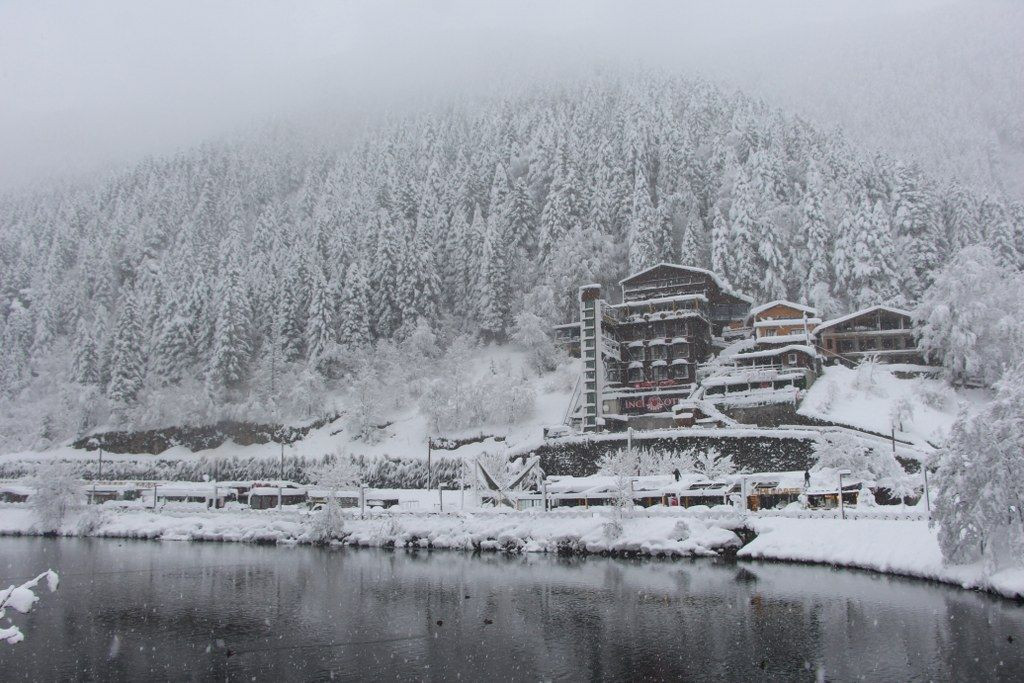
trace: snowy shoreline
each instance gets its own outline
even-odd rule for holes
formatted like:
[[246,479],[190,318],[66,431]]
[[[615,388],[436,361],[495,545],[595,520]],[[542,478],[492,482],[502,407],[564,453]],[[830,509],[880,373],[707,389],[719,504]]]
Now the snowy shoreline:
[[[347,512],[343,540],[334,543],[342,546],[524,553],[529,552],[650,557],[709,557],[733,555],[739,560],[762,560],[820,564],[936,581],[1019,600],[1024,599],[1024,569],[1008,569],[988,574],[981,565],[950,566],[943,563],[935,533],[922,518],[875,518],[865,515],[847,520],[769,515],[742,515],[722,505],[718,508],[639,510],[616,516],[607,510],[577,509],[546,512],[500,512],[480,509],[446,513],[376,512],[364,519]],[[72,516],[61,527],[59,536],[214,542],[240,542],[285,545],[310,544],[308,514],[298,511],[201,511],[197,510],[109,510],[98,516],[86,513]],[[0,536],[38,536],[32,510],[26,505],[0,505]]]

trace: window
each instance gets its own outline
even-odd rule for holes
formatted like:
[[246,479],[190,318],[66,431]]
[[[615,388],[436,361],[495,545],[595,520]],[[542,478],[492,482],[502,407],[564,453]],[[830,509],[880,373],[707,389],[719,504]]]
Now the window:
[[630,368],[628,371],[628,381],[633,383],[640,382],[644,380],[643,372],[643,368]]
[[797,365],[797,355],[794,351],[787,354],[787,365]]
[[876,338],[870,337],[866,337],[861,340],[860,346],[861,350],[873,350],[877,348],[877,342]]
[[833,339],[829,338],[827,339],[826,340],[826,347],[829,351],[833,349]]
[[688,358],[690,352],[689,345],[684,343],[680,343],[678,344],[674,344],[671,349],[673,358]]
[[684,365],[675,365],[671,367],[671,378],[679,380],[689,380],[689,371],[688,366]]
[[895,340],[891,337],[887,337],[882,340],[882,349],[891,349],[895,348]]
[[645,355],[645,351],[644,347],[640,346],[634,347],[629,347],[629,359],[635,361],[640,361],[644,360]]
[[665,321],[657,321],[652,324],[652,332],[654,337],[665,337]]
[[620,383],[620,371],[618,367],[608,366],[606,368],[606,378],[607,382],[612,383]]
[[661,366],[656,366],[652,369],[653,371],[653,380],[656,381],[664,380],[668,378],[668,368],[663,365]]
[[853,340],[846,339],[839,341],[839,350],[842,352],[849,352],[854,350],[854,344]]
[[651,359],[665,359],[667,355],[667,347],[662,344],[650,346],[651,352]]

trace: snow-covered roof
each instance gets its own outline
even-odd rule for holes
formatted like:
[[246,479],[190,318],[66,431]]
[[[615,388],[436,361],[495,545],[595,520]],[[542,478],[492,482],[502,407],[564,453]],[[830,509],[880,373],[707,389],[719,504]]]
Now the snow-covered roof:
[[686,266],[665,262],[661,262],[636,273],[634,273],[619,281],[620,286],[628,282],[661,267],[665,267],[702,274],[710,277],[723,292],[752,304],[753,298],[730,289],[718,274],[706,269],[690,266]]
[[633,301],[624,302],[610,306],[610,308],[632,308],[658,304],[694,301],[708,301],[706,296],[702,294],[687,294],[685,295],[678,295],[645,299]]
[[643,347],[644,345],[644,341],[642,340],[637,340],[635,341],[629,342],[627,346],[630,348],[634,348]]
[[759,370],[736,374],[721,375],[705,378],[701,383],[704,387],[722,386],[764,382],[783,381],[800,379],[804,376],[801,372],[793,371]]
[[756,321],[753,326],[756,328],[765,328],[785,326],[792,326],[801,325],[805,323],[809,326],[815,325],[821,323],[821,318],[809,317],[806,318],[767,319]]
[[762,357],[773,356],[789,352],[802,352],[814,357],[817,353],[812,347],[805,344],[791,344],[786,346],[758,351],[744,352],[735,354],[730,358],[733,360],[739,360]]
[[683,358],[677,358],[672,361],[671,365],[681,365],[688,364],[691,362],[687,359]]
[[810,315],[816,315],[816,309],[811,307],[785,300],[780,299],[756,306],[749,311],[748,317],[756,317],[758,314],[776,306],[783,306],[804,312]]
[[629,363],[628,368],[630,369],[641,368],[643,367],[643,363],[639,361],[634,361]]
[[882,305],[875,305],[854,312],[847,315],[829,320],[817,326],[812,332],[817,335],[820,331],[878,310],[884,311],[909,318],[912,316],[911,312],[903,309]]
[[788,344],[796,342],[806,342],[810,332],[805,333],[801,331],[796,333],[781,335],[769,335],[757,337],[755,346],[769,345]]
[[683,344],[688,343],[688,341],[686,337],[676,337],[672,339],[671,343],[674,344]]
[[649,341],[649,345],[652,346],[660,345],[664,345],[667,343],[665,339],[661,338],[657,338]]
[[663,366],[667,365],[666,360],[662,360],[658,359],[660,360],[656,360],[651,363],[652,367],[659,366]]
[[[279,492],[278,487],[256,487],[250,490],[250,495],[265,496],[277,496]],[[305,495],[307,493],[305,489],[282,487],[280,490],[281,494],[285,496]]]

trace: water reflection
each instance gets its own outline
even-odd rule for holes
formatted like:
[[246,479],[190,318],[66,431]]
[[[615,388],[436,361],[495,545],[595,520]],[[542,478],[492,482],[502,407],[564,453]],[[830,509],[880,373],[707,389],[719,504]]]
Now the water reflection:
[[874,680],[1018,678],[1024,670],[1024,609],[1015,603],[929,583],[819,567],[707,561],[630,561],[593,558],[474,556],[453,552],[417,553],[99,540],[0,538],[0,569],[4,584],[51,566],[62,572],[62,588],[24,621],[27,641],[0,651],[6,680],[273,678],[312,680],[334,677],[389,679],[617,679],[628,678],[743,679],[770,677],[813,679],[820,672],[832,681],[866,677]]

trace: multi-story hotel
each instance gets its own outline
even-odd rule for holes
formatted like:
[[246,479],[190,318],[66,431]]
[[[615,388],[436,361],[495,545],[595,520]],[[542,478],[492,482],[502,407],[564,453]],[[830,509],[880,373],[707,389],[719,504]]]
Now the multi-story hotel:
[[645,428],[671,425],[673,404],[691,395],[697,381],[697,365],[712,356],[712,338],[720,337],[725,329],[740,327],[747,316],[752,302],[750,298],[727,288],[718,276],[706,269],[662,263],[621,280],[621,303],[613,304],[603,299],[600,285],[588,285],[580,289],[579,347],[584,369],[578,414],[583,430],[616,429],[629,425]]

